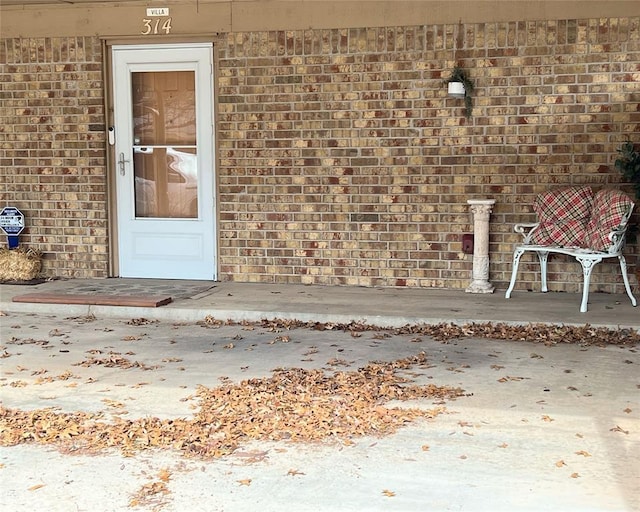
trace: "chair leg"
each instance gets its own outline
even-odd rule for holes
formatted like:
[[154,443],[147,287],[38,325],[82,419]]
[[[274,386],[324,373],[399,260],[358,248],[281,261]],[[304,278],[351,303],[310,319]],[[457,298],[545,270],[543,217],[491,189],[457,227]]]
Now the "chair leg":
[[549,253],[548,251],[537,251],[538,258],[540,263],[541,275],[541,292],[548,292],[547,281],[547,264]]
[[621,253],[618,257],[620,263],[623,279],[625,286],[626,292],[630,299],[633,306],[636,307],[637,303],[635,298],[632,293],[629,282],[627,272],[626,260]]
[[513,255],[512,274],[510,284],[505,294],[505,298],[509,299],[514,288],[517,276],[519,263],[521,257],[525,251],[519,248],[516,248]]
[[603,259],[601,258],[595,259],[591,258],[577,257],[575,258],[581,263],[583,270],[583,287],[582,300],[580,308],[581,313],[587,312],[587,309],[589,290],[591,273],[595,265]]

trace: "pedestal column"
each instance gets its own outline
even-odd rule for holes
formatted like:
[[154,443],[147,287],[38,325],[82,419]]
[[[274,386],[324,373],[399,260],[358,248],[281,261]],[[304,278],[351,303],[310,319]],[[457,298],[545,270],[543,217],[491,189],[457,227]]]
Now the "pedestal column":
[[471,293],[494,293],[495,287],[488,281],[489,275],[489,220],[495,200],[491,199],[473,199],[466,202],[470,205],[470,210],[473,214],[474,224],[474,242],[473,261],[472,280],[471,284],[467,287],[466,292]]

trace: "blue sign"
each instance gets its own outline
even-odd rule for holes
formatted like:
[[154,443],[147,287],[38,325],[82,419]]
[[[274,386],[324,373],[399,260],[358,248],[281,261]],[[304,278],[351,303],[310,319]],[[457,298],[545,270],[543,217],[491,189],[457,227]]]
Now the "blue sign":
[[4,207],[0,213],[0,228],[8,235],[18,235],[24,230],[24,216],[16,207]]
[[16,207],[4,207],[0,213],[0,229],[2,229],[8,237],[9,243],[9,248],[14,248],[18,246],[18,235],[24,230],[24,216]]

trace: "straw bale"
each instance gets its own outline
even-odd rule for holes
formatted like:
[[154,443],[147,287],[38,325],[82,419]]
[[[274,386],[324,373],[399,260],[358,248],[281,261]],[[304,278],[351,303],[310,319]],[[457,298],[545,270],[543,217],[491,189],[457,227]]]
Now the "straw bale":
[[42,264],[42,254],[36,250],[19,248],[15,249],[0,248],[0,281],[26,281],[31,280],[37,277],[41,270]]

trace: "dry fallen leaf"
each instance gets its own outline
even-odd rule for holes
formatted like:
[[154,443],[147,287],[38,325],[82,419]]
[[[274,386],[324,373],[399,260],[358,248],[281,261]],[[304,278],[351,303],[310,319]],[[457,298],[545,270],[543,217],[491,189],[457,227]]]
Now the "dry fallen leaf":
[[142,336],[138,335],[127,335],[122,338],[122,341],[138,341],[142,339]]
[[290,469],[287,473],[288,476],[292,476],[305,475],[305,473],[300,471],[296,469]]
[[171,477],[171,472],[166,468],[162,468],[158,474],[158,478],[162,481],[164,482],[168,482],[169,481]]
[[170,492],[165,482],[159,481],[155,481],[143,485],[129,502],[129,507],[135,507],[150,504],[152,499],[155,499],[157,495],[166,495]]
[[246,478],[248,479],[241,479],[236,481],[242,486],[248,486],[251,484],[252,480],[253,479]]
[[616,427],[611,428],[610,431],[614,432],[618,432],[623,433],[627,435],[629,434],[629,431],[622,429],[620,426],[616,425]]
[[547,415],[542,415],[541,419],[546,422],[550,422],[555,421],[554,419]]
[[329,359],[326,364],[329,366],[349,366],[349,362],[343,359],[333,358]]
[[126,322],[126,324],[131,325],[138,326],[147,325],[160,322],[157,320],[149,320],[145,318],[135,318]]
[[566,466],[566,462],[565,464],[564,460],[560,460],[555,463],[556,467],[561,467]]
[[525,377],[511,376],[506,376],[499,379],[498,378],[498,382],[505,383],[505,382],[516,381],[521,381],[525,379]]
[[37,484],[33,486],[29,488],[28,487],[28,491],[34,491],[39,489],[45,486],[45,484]]
[[421,446],[422,451],[429,451],[430,447],[430,446],[425,444]]
[[570,475],[571,478],[579,478],[579,473],[575,472]]
[[105,399],[100,400],[105,404],[110,407],[118,408],[122,408],[125,406],[124,403],[114,400],[105,398]]
[[388,497],[394,497],[396,495],[395,492],[386,489],[382,491],[382,494]]
[[579,450],[581,451],[574,452],[578,455],[580,455],[586,457],[591,457],[591,454],[588,452],[584,450]]

